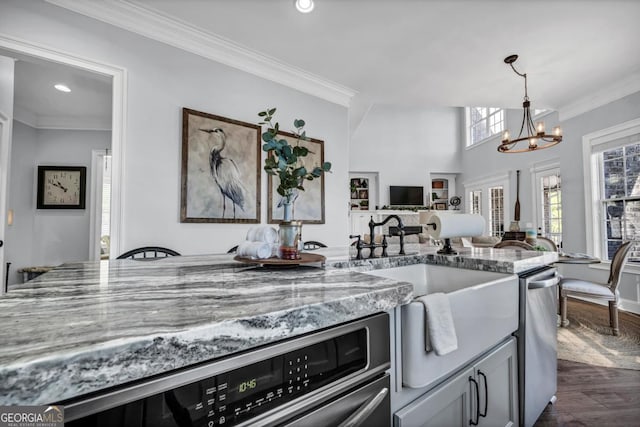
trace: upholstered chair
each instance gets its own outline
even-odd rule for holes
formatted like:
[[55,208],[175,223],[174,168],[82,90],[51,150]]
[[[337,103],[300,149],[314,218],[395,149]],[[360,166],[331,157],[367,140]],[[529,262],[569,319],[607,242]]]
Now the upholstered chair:
[[568,326],[567,315],[567,296],[572,295],[605,300],[608,301],[609,311],[610,325],[613,335],[619,335],[618,314],[618,306],[619,296],[618,285],[622,275],[622,271],[629,255],[632,245],[629,241],[623,243],[615,253],[611,262],[609,278],[606,283],[600,283],[588,281],[582,279],[568,278],[564,278],[559,282],[560,302],[561,326]]

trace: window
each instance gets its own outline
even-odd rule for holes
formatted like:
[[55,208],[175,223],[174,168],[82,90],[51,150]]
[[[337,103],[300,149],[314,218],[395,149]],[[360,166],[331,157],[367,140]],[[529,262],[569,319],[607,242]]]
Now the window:
[[468,132],[467,139],[467,147],[476,144],[494,135],[499,134],[504,130],[504,112],[501,108],[483,107],[468,107],[466,110],[466,119]]
[[545,167],[534,168],[533,174],[534,192],[536,199],[536,224],[541,235],[554,241],[559,248],[562,244],[562,205],[560,168],[556,165],[549,165]]
[[497,176],[493,176],[471,182],[467,182],[463,183],[467,199],[465,204],[469,213],[479,214],[484,217],[486,224],[485,235],[488,235],[501,237],[506,229],[505,225],[510,222],[509,212],[505,210],[505,206],[509,206],[509,174],[505,174]]
[[481,197],[482,199],[482,190],[476,190],[470,192],[470,200],[471,202],[470,207],[471,205],[470,213],[475,214],[481,214],[482,210]]
[[489,204],[489,235],[501,237],[504,232],[504,198],[503,196],[504,192],[502,186],[498,186],[489,188],[490,193]]
[[[640,141],[604,151],[598,155],[601,183],[600,194],[601,215],[604,221],[602,225],[603,255],[610,260],[617,249],[625,240],[640,240]],[[637,250],[631,253],[632,260],[640,263],[640,254]]]
[[[585,164],[585,175],[591,186],[587,193],[586,218],[588,233],[587,238],[588,248],[603,260],[611,260],[618,247],[626,240],[640,242],[640,119],[588,135],[583,138],[583,157]],[[631,250],[629,262],[640,265],[640,248],[637,243]]]

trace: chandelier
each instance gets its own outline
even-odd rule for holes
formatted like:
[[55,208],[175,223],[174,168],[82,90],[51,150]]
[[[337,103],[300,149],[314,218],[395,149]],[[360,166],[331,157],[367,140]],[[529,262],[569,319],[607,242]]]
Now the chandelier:
[[[509,129],[504,131],[501,143],[497,149],[501,153],[518,153],[532,151],[547,148],[555,145],[562,141],[562,129],[558,126],[554,127],[551,134],[546,134],[544,122],[539,121],[534,125],[531,115],[530,106],[527,90],[527,75],[519,73],[512,64],[518,59],[518,55],[511,55],[503,59],[505,63],[510,65],[514,72],[525,79],[525,92],[523,104],[523,118],[519,134],[516,139],[510,139]],[[518,147],[518,143],[526,141],[527,145]]]

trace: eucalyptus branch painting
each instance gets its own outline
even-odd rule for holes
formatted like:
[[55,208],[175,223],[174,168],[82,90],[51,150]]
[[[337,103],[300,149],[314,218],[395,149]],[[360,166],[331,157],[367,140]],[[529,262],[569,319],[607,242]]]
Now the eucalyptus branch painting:
[[182,167],[181,222],[216,223],[260,223],[260,126],[189,109],[183,107]]
[[[324,179],[324,173],[316,179],[305,181],[304,191],[295,189],[292,197],[293,207],[293,218],[307,224],[325,224]],[[305,140],[299,139],[295,134],[279,131],[277,137],[286,140],[292,147],[299,145],[308,149],[308,153],[305,157],[300,159],[300,166],[304,166],[309,170],[324,164],[324,141],[311,138]],[[278,181],[268,174],[268,223],[279,223],[284,217],[283,197],[277,191]]]

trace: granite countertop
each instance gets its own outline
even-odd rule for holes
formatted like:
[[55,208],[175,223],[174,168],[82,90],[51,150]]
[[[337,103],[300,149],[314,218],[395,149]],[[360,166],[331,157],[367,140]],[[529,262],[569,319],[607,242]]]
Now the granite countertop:
[[457,256],[438,256],[435,248],[415,244],[406,246],[407,256],[393,256],[398,248],[389,247],[390,258],[352,260],[355,248],[329,248],[316,251],[327,257],[326,266],[303,266],[293,269],[277,270],[245,265],[232,260],[232,255],[182,256],[153,261],[120,260],[64,264],[23,285],[15,286],[0,299],[0,397],[0,405],[54,403],[110,387],[162,373],[388,310],[411,301],[412,288],[410,284],[358,273],[360,271],[420,263],[428,263],[517,274],[556,261],[558,254],[494,249],[463,248]]
[[54,403],[106,388],[212,359],[388,310],[411,301],[412,286],[343,269],[304,266],[292,269],[279,270],[250,266],[233,261],[231,255],[172,257],[155,261],[121,260],[65,264],[23,285],[13,287],[0,301],[0,405]]
[[[454,247],[458,255],[443,255],[437,254],[438,247],[421,244],[405,244],[405,256],[398,256],[399,245],[390,245],[388,249],[389,258],[368,258],[369,250],[364,248],[362,252],[364,258],[360,260],[355,260],[356,251],[354,247],[322,249],[318,251],[327,257],[327,266],[335,268],[348,268],[354,271],[365,271],[371,269],[379,269],[421,263],[441,265],[453,267],[513,274],[520,274],[556,262],[558,258],[558,252],[531,251],[507,249]],[[377,249],[376,254],[380,253],[381,249]]]

